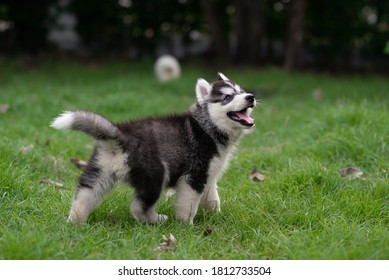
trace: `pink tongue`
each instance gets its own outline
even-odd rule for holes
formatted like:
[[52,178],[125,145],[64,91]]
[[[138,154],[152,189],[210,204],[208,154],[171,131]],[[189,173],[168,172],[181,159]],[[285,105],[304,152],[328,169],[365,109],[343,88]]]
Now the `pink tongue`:
[[245,121],[245,122],[249,124],[253,124],[254,122],[254,120],[248,115],[246,111],[242,111],[244,112],[235,112],[235,113],[240,119]]

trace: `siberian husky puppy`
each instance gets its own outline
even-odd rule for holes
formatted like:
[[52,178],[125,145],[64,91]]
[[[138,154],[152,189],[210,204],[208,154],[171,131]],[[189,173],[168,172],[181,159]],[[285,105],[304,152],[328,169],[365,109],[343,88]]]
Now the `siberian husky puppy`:
[[96,139],[95,147],[87,165],[80,176],[68,219],[72,223],[84,223],[90,214],[101,202],[105,194],[112,189],[116,181],[121,181],[135,188],[131,211],[135,218],[144,223],[154,224],[166,220],[167,216],[157,213],[155,207],[163,188],[174,188],[176,192],[176,215],[178,219],[192,224],[200,204],[208,211],[215,209],[220,212],[220,203],[217,187],[217,181],[225,169],[239,139],[254,127],[254,121],[250,114],[256,102],[253,94],[248,93],[221,73],[218,73],[219,80],[210,84],[205,79],[198,79],[195,90],[197,101],[186,113],[171,116],[138,120],[116,124],[95,113],[83,111],[67,111],[52,121],[51,126],[57,129],[69,129],[81,131]]

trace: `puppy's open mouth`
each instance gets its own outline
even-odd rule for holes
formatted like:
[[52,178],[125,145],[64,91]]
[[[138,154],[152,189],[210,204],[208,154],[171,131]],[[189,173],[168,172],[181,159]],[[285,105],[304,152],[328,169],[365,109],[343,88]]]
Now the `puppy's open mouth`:
[[246,108],[240,111],[232,111],[227,113],[227,116],[232,120],[238,122],[242,125],[247,126],[253,126],[254,124],[254,119],[250,117],[249,113],[247,112],[248,108]]

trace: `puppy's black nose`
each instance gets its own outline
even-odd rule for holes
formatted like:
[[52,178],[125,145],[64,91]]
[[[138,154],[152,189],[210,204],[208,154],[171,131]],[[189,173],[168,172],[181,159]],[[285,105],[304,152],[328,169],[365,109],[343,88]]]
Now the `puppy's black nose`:
[[249,94],[247,95],[246,95],[245,99],[250,102],[254,102],[255,97],[253,96],[255,95]]

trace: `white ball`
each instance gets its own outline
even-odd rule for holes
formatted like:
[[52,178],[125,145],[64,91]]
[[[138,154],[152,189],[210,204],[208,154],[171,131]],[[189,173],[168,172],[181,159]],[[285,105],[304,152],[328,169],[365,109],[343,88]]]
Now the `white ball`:
[[174,57],[170,55],[163,55],[159,57],[155,63],[155,67],[154,68],[155,74],[158,80],[162,82],[173,80],[179,78],[181,73],[180,66],[178,60]]

